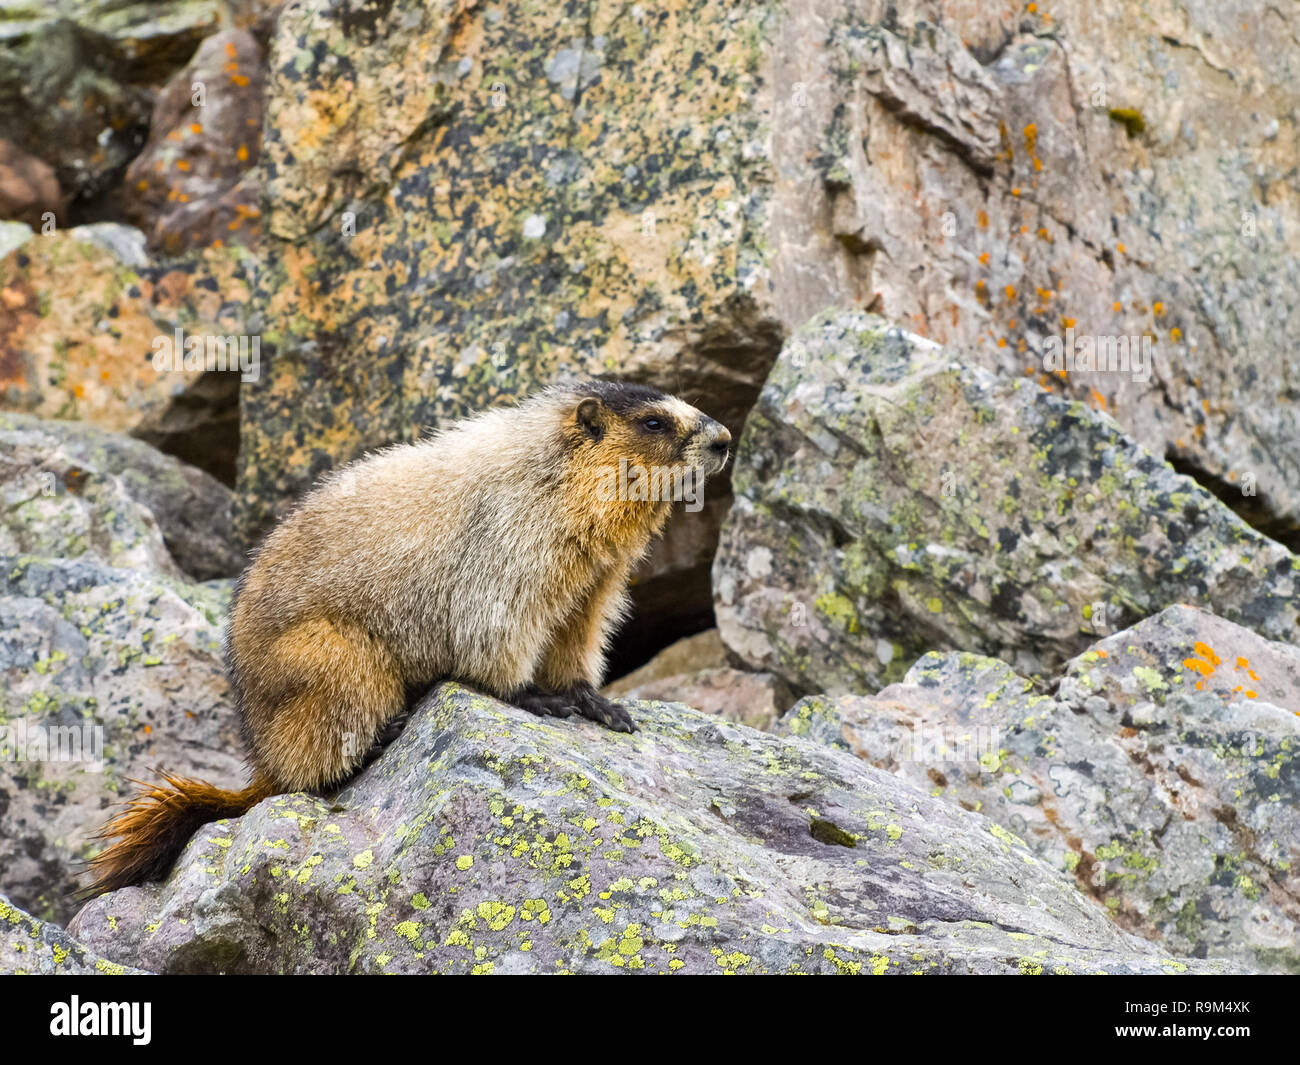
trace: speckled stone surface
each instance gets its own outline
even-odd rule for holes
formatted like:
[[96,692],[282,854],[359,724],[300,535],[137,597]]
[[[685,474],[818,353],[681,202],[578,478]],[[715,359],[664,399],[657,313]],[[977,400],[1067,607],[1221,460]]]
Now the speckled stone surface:
[[964,362],[952,351],[895,329],[871,314],[830,312],[815,319],[787,344],[745,426],[733,478],[736,494],[714,565],[715,610],[722,639],[750,668],[778,673],[800,692],[868,692],[901,678],[913,661],[931,649],[977,651],[1001,658],[1025,674],[1050,673],[1096,638],[1178,602],[1201,605],[1272,640],[1300,641],[1300,561],[1279,544],[1253,530],[1209,493],[1133,442],[1109,417],[1024,379],[1007,380]]
[[1267,641],[1247,630],[1190,607],[1174,607],[1097,643],[1067,665],[1052,697],[1042,693],[1000,661],[970,654],[930,654],[920,659],[902,681],[873,696],[810,697],[797,704],[781,722],[781,731],[845,748],[943,799],[984,814],[1025,840],[1043,862],[1072,874],[1082,890],[1098,898],[1120,924],[1183,956],[1220,956],[1261,972],[1300,972],[1300,884],[1296,869],[1300,841],[1300,648]]
[[146,777],[154,766],[235,783],[242,778],[238,731],[221,662],[220,638],[232,582],[192,583],[192,578],[233,573],[243,560],[231,542],[230,491],[212,478],[134,439],[81,424],[0,412],[0,774],[0,891],[42,919],[67,920],[78,904],[73,896],[83,861],[97,847],[90,838],[127,790],[126,779]]
[[[0,887],[19,905],[44,919],[65,920],[77,908],[73,895],[85,860],[98,847],[90,838],[130,789],[126,779],[148,777],[153,766],[203,777],[228,787],[244,779],[239,731],[221,661],[221,628],[230,593],[230,581],[195,584],[141,571],[109,568],[90,557],[68,561],[21,556],[0,558],[0,709],[9,749],[0,764]],[[45,755],[57,742],[62,758]]]
[[102,224],[32,235],[0,260],[0,407],[48,418],[85,421],[112,431],[166,431],[170,407],[196,385],[204,372],[199,369],[160,372],[154,369],[155,340],[160,337],[224,336],[247,334],[247,271],[253,269],[242,248],[205,248],[182,258],[156,261],[144,256],[144,235],[128,225]]
[[[1109,411],[1137,441],[1221,486],[1261,526],[1300,545],[1300,369],[1291,340],[1300,328],[1300,262],[1295,234],[1300,224],[1300,183],[1295,116],[1300,100],[1300,10],[1246,0],[1100,5],[1091,0],[1027,4],[937,4],[924,0],[806,0],[788,7],[777,57],[781,104],[773,126],[794,139],[802,127],[823,180],[801,184],[790,212],[812,228],[829,228],[861,292],[893,322],[1014,377],[1028,373],[1096,409]],[[1049,337],[1064,339],[1069,329],[1078,336],[1150,338],[1153,354],[1148,374],[1047,371],[1043,357]],[[848,302],[821,275],[798,271],[782,277],[784,298],[801,310],[782,319],[795,327],[828,304]]]
[[321,472],[369,447],[412,437],[431,425],[524,394],[564,370],[632,376],[680,393],[735,429],[780,346],[781,332],[772,314],[763,233],[771,172],[762,113],[748,105],[760,76],[767,7],[714,2],[647,6],[561,2],[463,5],[452,0],[400,0],[350,14],[322,3],[294,3],[282,14],[271,46],[264,148],[266,263],[256,291],[265,337],[276,353],[267,376],[245,391],[239,496],[241,526],[249,536]]
[[244,566],[244,554],[234,545],[230,491],[212,477],[137,440],[80,423],[42,420],[31,416],[0,412],[0,555],[34,555],[72,559],[90,555],[113,567],[146,570],[173,577],[185,575],[202,580],[236,575]]
[[139,970],[130,969],[89,952],[59,927],[39,920],[12,905],[4,895],[0,895],[0,975],[116,975],[139,974]]
[[69,927],[85,945],[150,970],[170,972],[542,973],[638,971],[656,973],[1139,973],[1233,971],[1227,963],[1182,960],[1115,927],[1100,906],[1003,828],[836,750],[795,738],[782,739],[671,704],[628,703],[642,731],[629,737],[586,722],[543,720],[452,684],[429,694],[386,754],[332,801],[296,794],[267,799],[242,818],[210,824],[194,837],[166,882],[106,894],[86,905]]

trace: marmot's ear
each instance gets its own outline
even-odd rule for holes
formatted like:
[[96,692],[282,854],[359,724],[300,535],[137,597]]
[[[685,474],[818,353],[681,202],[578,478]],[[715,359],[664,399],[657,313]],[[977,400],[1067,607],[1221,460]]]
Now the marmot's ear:
[[597,441],[601,439],[604,433],[604,420],[599,399],[589,397],[582,400],[576,410],[576,420],[579,427],[592,439]]

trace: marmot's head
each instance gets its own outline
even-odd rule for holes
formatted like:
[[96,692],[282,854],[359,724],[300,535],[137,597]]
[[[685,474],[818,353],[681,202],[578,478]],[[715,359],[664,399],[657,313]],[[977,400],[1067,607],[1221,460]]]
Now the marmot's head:
[[704,478],[722,471],[730,454],[731,434],[723,425],[681,400],[646,386],[599,380],[576,386],[567,392],[565,432],[585,475],[600,486],[600,497],[635,502],[670,502],[681,498],[695,503]]

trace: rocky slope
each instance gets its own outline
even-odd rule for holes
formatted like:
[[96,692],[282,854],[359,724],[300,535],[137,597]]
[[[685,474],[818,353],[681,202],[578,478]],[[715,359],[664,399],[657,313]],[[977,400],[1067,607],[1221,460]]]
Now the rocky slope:
[[1009,379],[970,365],[957,352],[896,329],[880,318],[855,312],[827,312],[804,327],[784,349],[746,423],[733,475],[736,497],[714,564],[715,606],[722,639],[750,668],[775,671],[800,691],[865,691],[901,678],[915,659],[930,650],[974,650],[1001,658],[1028,675],[1050,672],[1093,640],[1177,602],[1196,603],[1273,639],[1300,643],[1300,559],[1250,527],[1208,492],[1138,445],[1109,417],[1021,378]]
[[783,730],[844,748],[936,795],[983,814],[1019,836],[1050,866],[1072,873],[1081,890],[1101,900],[1118,923],[1183,956],[1229,957],[1253,971],[1300,972],[1300,885],[1294,863],[1300,832],[1300,648],[1272,642],[1205,612],[1180,605],[1096,643],[1067,665],[1048,696],[999,661],[971,654],[928,654],[911,667],[904,680],[872,696],[812,697],[796,705],[782,723]]
[[1119,929],[1096,903],[1001,826],[829,747],[755,731],[670,704],[630,704],[641,731],[628,737],[586,722],[551,723],[453,685],[443,685],[418,705],[401,738],[351,786],[329,801],[296,794],[269,799],[238,820],[212,824],[196,835],[167,882],[104,895],[81,910],[69,930],[89,948],[152,971],[325,973],[790,972],[817,973],[1141,973],[1233,971],[1230,965],[1180,959]]
[[97,847],[90,838],[125,792],[127,778],[143,777],[159,765],[235,785],[243,776],[238,732],[221,663],[220,640],[231,582],[194,582],[191,577],[231,572],[242,561],[229,536],[230,492],[206,475],[129,438],[73,423],[44,422],[21,415],[0,415],[0,716],[4,751],[0,763],[0,889],[18,905],[45,919],[66,920],[75,910],[80,863]]

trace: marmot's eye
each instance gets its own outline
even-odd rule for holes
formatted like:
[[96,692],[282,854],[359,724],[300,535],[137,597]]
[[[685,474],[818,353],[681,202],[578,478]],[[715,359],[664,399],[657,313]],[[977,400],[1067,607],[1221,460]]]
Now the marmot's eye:
[[665,431],[666,427],[661,419],[651,417],[642,420],[641,425],[647,432],[658,433]]

